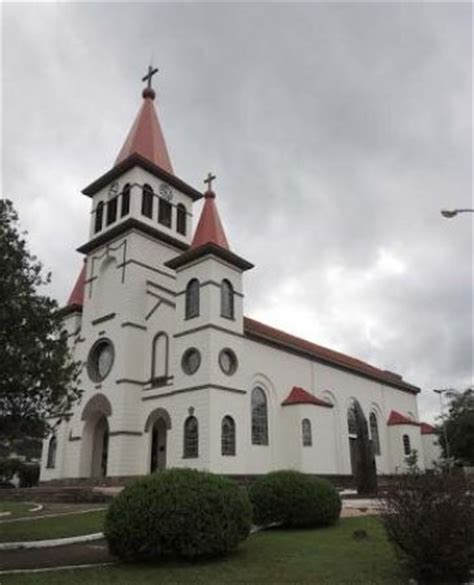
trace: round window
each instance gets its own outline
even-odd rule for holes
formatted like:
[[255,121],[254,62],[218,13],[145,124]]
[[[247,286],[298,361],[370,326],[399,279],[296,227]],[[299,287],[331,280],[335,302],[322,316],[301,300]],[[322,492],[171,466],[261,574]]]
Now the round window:
[[101,339],[94,344],[89,353],[87,368],[89,376],[94,382],[99,382],[106,378],[112,368],[114,360],[114,348],[111,342],[106,339]]
[[201,362],[201,355],[199,351],[195,348],[189,348],[184,352],[182,359],[182,369],[186,374],[191,375],[195,373],[199,369]]
[[238,365],[237,358],[234,352],[230,349],[226,348],[221,351],[219,355],[219,364],[221,369],[226,375],[230,375],[234,374],[237,369]]

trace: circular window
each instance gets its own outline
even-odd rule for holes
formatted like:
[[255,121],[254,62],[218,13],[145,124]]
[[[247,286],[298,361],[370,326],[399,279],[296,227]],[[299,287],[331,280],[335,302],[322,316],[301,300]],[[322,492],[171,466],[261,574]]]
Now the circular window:
[[221,351],[219,355],[219,364],[221,369],[226,375],[230,375],[234,374],[238,366],[237,358],[234,352],[230,349],[226,348]]
[[186,374],[191,375],[195,373],[199,369],[201,362],[201,355],[199,351],[195,348],[189,348],[184,352],[182,359],[182,369]]
[[101,339],[94,344],[89,353],[87,368],[89,376],[94,382],[99,382],[106,378],[112,368],[114,360],[114,348],[110,340],[105,339]]

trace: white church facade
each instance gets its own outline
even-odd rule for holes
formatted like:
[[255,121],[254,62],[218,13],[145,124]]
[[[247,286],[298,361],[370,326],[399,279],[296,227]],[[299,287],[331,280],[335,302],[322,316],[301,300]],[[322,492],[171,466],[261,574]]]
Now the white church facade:
[[[84,364],[81,380],[82,397],[71,413],[44,442],[40,480],[71,480],[117,481],[171,467],[190,467],[237,476],[250,476],[288,467],[312,474],[350,477],[353,472],[356,431],[352,422],[351,405],[358,400],[367,419],[379,474],[392,474],[404,469],[406,455],[416,448],[420,466],[430,467],[438,451],[433,428],[419,421],[417,399],[419,389],[393,373],[288,334],[244,316],[244,274],[254,266],[231,249],[219,217],[210,176],[204,196],[175,175],[154,105],[155,94],[149,82],[143,93],[143,103],[113,168],[82,191],[91,201],[90,237],[78,250],[85,256],[83,267],[63,314],[74,358]],[[204,203],[196,230],[192,231],[193,204],[204,197]]]

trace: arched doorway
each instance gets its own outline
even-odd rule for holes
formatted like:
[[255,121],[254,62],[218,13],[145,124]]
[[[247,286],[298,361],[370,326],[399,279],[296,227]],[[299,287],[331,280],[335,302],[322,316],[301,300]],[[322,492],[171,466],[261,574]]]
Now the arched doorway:
[[81,440],[81,448],[80,473],[81,477],[103,478],[107,476],[108,470],[109,440],[109,418],[112,414],[112,409],[109,401],[104,395],[99,393],[93,396],[87,403],[83,410],[81,418],[84,422]]
[[167,452],[167,438],[168,432],[171,428],[171,420],[168,412],[162,408],[158,408],[151,412],[147,419],[145,426],[145,432],[148,432],[150,436],[150,446],[149,467],[150,473],[166,468]]
[[167,432],[166,424],[163,418],[159,418],[153,425],[152,430],[151,448],[150,467],[150,472],[152,473],[158,470],[166,468],[166,454]]
[[109,434],[109,426],[105,416],[101,416],[97,421],[95,425],[92,450],[91,467],[91,476],[95,478],[107,477],[108,452]]

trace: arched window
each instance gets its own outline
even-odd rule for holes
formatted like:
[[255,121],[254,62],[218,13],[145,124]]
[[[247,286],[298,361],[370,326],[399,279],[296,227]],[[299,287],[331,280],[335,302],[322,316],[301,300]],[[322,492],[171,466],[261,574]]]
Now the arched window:
[[183,458],[198,458],[198,444],[199,440],[198,433],[198,423],[197,418],[191,415],[186,420],[184,424],[184,441]]
[[409,435],[405,434],[404,434],[402,438],[403,444],[404,454],[406,455],[410,455],[411,451],[410,439]]
[[221,433],[221,451],[222,455],[229,456],[235,456],[236,452],[235,424],[233,418],[229,416],[225,416],[222,420]]
[[184,205],[182,204],[178,204],[177,207],[177,232],[183,235],[186,235],[186,209]]
[[103,218],[103,208],[104,204],[101,200],[97,205],[95,212],[95,218],[94,233],[98,233],[102,228]]
[[347,419],[348,431],[349,435],[357,435],[357,421],[355,407],[353,404],[349,407],[347,414]]
[[166,384],[168,373],[169,340],[167,333],[161,332],[154,337],[152,345],[152,356],[151,377],[153,386]]
[[171,227],[172,221],[172,204],[168,201],[166,199],[160,198],[159,201],[158,219],[159,223],[167,227]]
[[200,285],[198,279],[192,279],[188,284],[186,289],[185,300],[185,318],[188,319],[193,318],[199,316],[200,310]]
[[56,436],[53,435],[49,441],[48,446],[47,459],[47,463],[46,467],[49,468],[55,468],[56,464],[57,442]]
[[115,222],[117,218],[117,203],[118,199],[116,195],[114,198],[110,199],[107,203],[106,225],[109,225]]
[[307,418],[302,420],[302,442],[303,446],[312,446],[312,436],[311,421]]
[[231,319],[234,319],[234,292],[233,287],[229,280],[225,279],[221,283],[221,316]]
[[264,391],[261,388],[257,387],[252,390],[251,401],[251,424],[252,444],[259,445],[268,445],[268,416],[267,399]]
[[130,185],[128,182],[124,187],[122,192],[121,199],[121,217],[123,217],[129,213],[130,209]]
[[150,185],[144,183],[142,190],[142,215],[143,215],[149,218],[153,218],[153,199],[154,195],[153,190]]
[[380,455],[381,453],[378,427],[377,416],[373,411],[369,416],[370,436],[372,443],[375,456],[376,455]]

